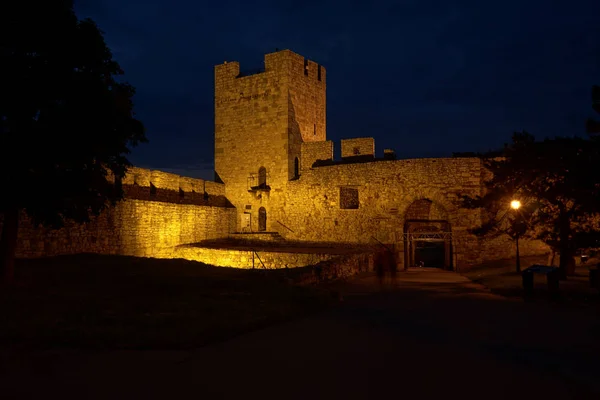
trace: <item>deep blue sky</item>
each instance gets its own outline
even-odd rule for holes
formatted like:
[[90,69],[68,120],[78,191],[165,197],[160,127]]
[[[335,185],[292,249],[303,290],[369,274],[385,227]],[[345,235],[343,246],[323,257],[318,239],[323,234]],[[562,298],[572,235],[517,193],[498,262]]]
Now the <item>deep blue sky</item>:
[[454,151],[481,151],[503,145],[515,130],[526,130],[540,138],[559,135],[584,135],[585,118],[592,115],[590,97],[591,84],[600,84],[600,0],[508,0],[497,2],[481,0],[339,1],[316,0],[281,1],[113,0],[75,0],[79,18],[92,17],[105,33],[106,41],[126,73],[125,78],[138,89],[135,100],[137,116],[145,123],[150,142],[135,149],[130,159],[137,165],[211,178],[213,151],[213,66],[224,61],[240,61],[242,70],[261,67],[264,53],[288,48],[327,67],[327,137],[338,145],[341,138],[374,136],[378,153],[392,147],[400,157],[448,156]]

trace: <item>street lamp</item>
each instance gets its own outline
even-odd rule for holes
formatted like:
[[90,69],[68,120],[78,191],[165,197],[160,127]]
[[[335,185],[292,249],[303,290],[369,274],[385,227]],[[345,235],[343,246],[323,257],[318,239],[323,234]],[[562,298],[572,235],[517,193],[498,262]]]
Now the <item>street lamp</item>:
[[[521,272],[520,258],[519,251],[519,229],[516,229],[515,242],[516,240],[516,268],[517,274]],[[511,208],[516,211],[521,207],[521,202],[518,200],[512,200],[510,204]]]

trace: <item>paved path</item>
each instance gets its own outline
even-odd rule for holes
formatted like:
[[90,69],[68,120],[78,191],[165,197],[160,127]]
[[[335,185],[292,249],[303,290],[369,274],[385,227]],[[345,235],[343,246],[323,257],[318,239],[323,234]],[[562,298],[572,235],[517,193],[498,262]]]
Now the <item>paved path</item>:
[[340,286],[345,300],[339,306],[315,316],[244,335],[235,339],[189,352],[110,352],[104,353],[68,352],[38,354],[11,360],[11,369],[1,371],[2,398],[37,398],[60,394],[60,398],[99,399],[166,398],[237,399],[363,399],[391,398],[422,399],[458,398],[463,399],[600,399],[600,369],[598,340],[600,336],[598,317],[589,310],[566,309],[550,305],[525,303],[496,296],[457,274],[441,271],[413,270],[399,275],[398,281],[382,292],[375,277],[363,278]]

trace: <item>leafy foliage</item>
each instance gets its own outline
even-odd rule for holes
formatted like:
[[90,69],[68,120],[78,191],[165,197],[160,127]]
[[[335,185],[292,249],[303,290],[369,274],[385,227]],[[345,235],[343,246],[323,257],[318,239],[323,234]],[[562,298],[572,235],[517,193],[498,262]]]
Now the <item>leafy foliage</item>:
[[74,13],[72,0],[22,0],[0,5],[0,50],[3,73],[0,78],[0,185],[8,196],[0,197],[0,213],[13,208],[23,209],[38,223],[58,227],[67,219],[85,221],[122,197],[122,190],[107,179],[113,176],[117,178],[123,177],[130,163],[126,157],[131,147],[146,141],[143,124],[134,117],[132,98],[135,92],[132,86],[117,79],[123,72],[105,43],[103,34],[91,19],[78,20]]
[[[600,114],[600,86],[594,85],[591,92],[592,103],[592,107],[595,112]],[[600,122],[593,119],[588,119],[586,125],[586,129],[589,135],[596,136],[600,135]]]
[[[540,239],[552,247],[568,255],[578,248],[595,246],[600,230],[599,220],[600,188],[600,180],[598,166],[600,162],[600,142],[576,137],[560,137],[538,141],[527,132],[514,133],[511,145],[506,145],[499,158],[497,152],[480,155],[490,175],[485,184],[485,193],[481,196],[463,198],[463,208],[481,208],[485,214],[484,223],[474,233],[480,235],[496,235],[504,233]],[[518,211],[510,210],[510,201],[517,198],[523,205]],[[561,255],[561,267],[563,263]]]

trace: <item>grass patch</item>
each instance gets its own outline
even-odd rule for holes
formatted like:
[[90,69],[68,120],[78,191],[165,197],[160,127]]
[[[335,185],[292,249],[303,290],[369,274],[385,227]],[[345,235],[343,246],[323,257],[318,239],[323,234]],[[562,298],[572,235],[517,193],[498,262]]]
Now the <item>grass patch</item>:
[[172,349],[191,348],[321,309],[332,299],[322,290],[288,285],[278,271],[256,271],[214,267],[192,261],[139,258],[119,256],[78,255],[32,260],[19,260],[16,267],[16,285],[0,290],[0,342],[5,345],[23,344],[29,346],[55,347],[60,346],[94,348],[133,348]]

